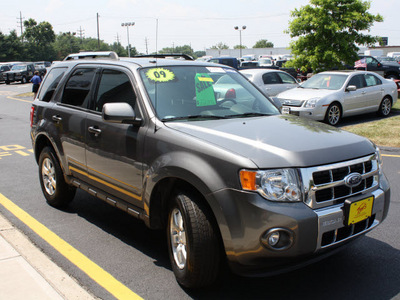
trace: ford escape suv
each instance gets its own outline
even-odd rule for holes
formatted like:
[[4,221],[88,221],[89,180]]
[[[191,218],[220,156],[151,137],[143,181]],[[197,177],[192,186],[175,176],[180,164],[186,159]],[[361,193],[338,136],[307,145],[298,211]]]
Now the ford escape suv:
[[383,174],[379,149],[367,139],[324,124],[290,115],[281,115],[276,106],[243,76],[234,69],[224,65],[158,57],[124,58],[80,54],[78,58],[58,63],[49,70],[31,109],[31,137],[36,160],[39,166],[39,177],[44,196],[52,207],[63,207],[73,200],[76,189],[81,189],[143,221],[152,229],[165,229],[173,272],[181,285],[190,288],[210,285],[217,281],[221,270],[227,264],[234,273],[242,275],[265,275],[298,267],[323,256],[373,229],[385,219],[389,208],[390,191],[387,179]]

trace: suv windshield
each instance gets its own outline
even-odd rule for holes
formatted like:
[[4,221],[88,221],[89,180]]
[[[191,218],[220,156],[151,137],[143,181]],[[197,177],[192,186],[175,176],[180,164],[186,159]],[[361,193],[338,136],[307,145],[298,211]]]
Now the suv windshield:
[[14,71],[22,71],[27,69],[27,66],[25,65],[14,65],[11,70]]
[[341,88],[348,77],[348,75],[336,74],[327,74],[321,73],[313,76],[302,84],[300,87],[302,88],[313,89],[319,89],[338,90]]
[[164,121],[180,120],[185,119],[208,119],[240,117],[245,117],[259,115],[272,115],[279,114],[278,110],[271,102],[240,74],[234,70],[221,67],[187,66],[173,66],[171,67],[165,67],[147,68],[141,69],[140,73],[146,89],[156,113],[159,118]]

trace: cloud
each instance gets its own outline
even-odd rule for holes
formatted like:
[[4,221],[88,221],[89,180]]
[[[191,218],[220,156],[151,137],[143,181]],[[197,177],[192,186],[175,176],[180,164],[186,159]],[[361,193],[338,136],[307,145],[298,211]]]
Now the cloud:
[[48,0],[47,5],[45,5],[44,11],[47,13],[59,12],[59,10],[64,4],[62,0]]

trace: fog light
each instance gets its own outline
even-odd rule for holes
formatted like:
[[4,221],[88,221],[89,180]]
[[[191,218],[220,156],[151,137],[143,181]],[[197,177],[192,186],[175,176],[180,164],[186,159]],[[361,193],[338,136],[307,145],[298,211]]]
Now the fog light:
[[261,237],[261,241],[263,245],[270,249],[280,251],[285,250],[291,247],[293,243],[294,238],[293,237],[293,233],[289,230],[282,228],[273,228],[264,233]]
[[268,244],[273,247],[277,245],[279,241],[280,237],[279,231],[276,231],[269,235],[268,240]]

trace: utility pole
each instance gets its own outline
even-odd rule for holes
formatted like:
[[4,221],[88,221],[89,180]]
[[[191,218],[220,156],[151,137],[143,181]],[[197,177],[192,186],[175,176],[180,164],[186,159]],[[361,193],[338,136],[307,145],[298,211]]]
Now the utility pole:
[[20,26],[21,36],[21,41],[23,41],[23,20],[24,18],[22,17],[22,13],[20,10],[20,17],[16,19],[19,19],[19,22],[18,22]]
[[148,54],[148,40],[146,36],[145,38],[145,42],[146,50],[146,54]]
[[81,25],[80,27],[77,31],[80,37],[81,41],[81,44],[83,42],[83,38],[84,32],[85,30],[81,28]]
[[98,43],[98,50],[100,50],[100,42],[99,27],[99,15],[97,12],[97,29]]
[[119,44],[120,46],[120,41],[118,33],[117,32],[117,37],[116,38],[118,46]]

